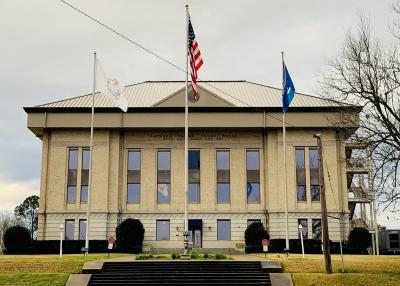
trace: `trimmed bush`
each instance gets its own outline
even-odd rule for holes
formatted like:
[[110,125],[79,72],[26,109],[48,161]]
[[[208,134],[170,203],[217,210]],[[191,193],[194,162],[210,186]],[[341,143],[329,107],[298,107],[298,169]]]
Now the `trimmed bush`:
[[247,230],[246,228],[245,235],[246,253],[253,252],[262,252],[263,249],[262,244],[262,240],[265,239],[269,239],[269,235],[268,233],[261,222],[253,222],[252,224],[248,225]]
[[221,253],[217,253],[215,256],[215,258],[219,260],[220,259],[226,259],[226,256],[225,255]]
[[359,254],[367,254],[368,252],[367,250],[369,246],[370,248],[371,242],[371,235],[367,229],[362,227],[359,227],[352,229],[349,234],[349,248],[350,246],[352,252]]
[[209,254],[208,253],[204,253],[203,256],[203,258],[207,259],[208,257],[209,259]]
[[143,225],[140,220],[128,218],[118,225],[116,229],[116,235],[117,239],[116,241],[118,249],[125,252],[132,253],[139,253],[142,251],[144,236],[145,231]]
[[5,231],[3,238],[5,250],[5,253],[11,253],[15,254],[24,253],[31,247],[31,235],[28,229],[22,226],[12,226]]
[[138,254],[135,259],[138,260],[147,260],[155,258],[152,254]]
[[200,258],[200,256],[198,252],[196,251],[192,251],[191,253],[191,257],[192,259],[196,259]]
[[182,256],[178,253],[172,253],[171,256],[172,259],[180,259],[181,257]]

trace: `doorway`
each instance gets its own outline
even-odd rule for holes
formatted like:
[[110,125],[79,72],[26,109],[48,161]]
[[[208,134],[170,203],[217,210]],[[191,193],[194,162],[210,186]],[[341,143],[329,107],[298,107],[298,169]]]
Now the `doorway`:
[[202,220],[200,219],[189,219],[188,222],[188,229],[190,233],[189,236],[189,242],[192,242],[193,244],[193,248],[201,248],[202,246]]

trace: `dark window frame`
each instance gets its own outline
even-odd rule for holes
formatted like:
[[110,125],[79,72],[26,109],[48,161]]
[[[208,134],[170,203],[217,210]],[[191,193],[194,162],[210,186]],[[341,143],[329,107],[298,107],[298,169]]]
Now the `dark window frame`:
[[[220,241],[231,241],[232,239],[232,224],[230,219],[218,219],[217,222],[217,240]],[[221,238],[222,234],[220,234],[220,228],[219,223],[222,222],[229,222],[229,239],[223,239]]]
[[[195,204],[199,204],[201,201],[201,187],[200,189],[201,183],[200,185],[201,177],[201,153],[200,149],[195,148],[193,149],[189,149],[188,152],[188,203]],[[199,161],[198,165],[198,169],[191,169],[190,162],[190,152],[198,152],[198,157]],[[192,185],[196,187],[196,200],[190,200],[191,197],[189,193],[190,191],[190,185]]]
[[[78,179],[79,157],[79,148],[75,147],[71,147],[67,148],[68,153],[67,160],[67,187],[66,200],[67,204],[72,204],[76,203],[78,184]],[[76,168],[71,168],[71,160],[72,152],[76,152],[75,158],[76,164]],[[73,200],[72,198],[73,195]]]
[[[156,241],[170,241],[171,239],[171,223],[169,219],[157,219],[156,222]],[[159,222],[168,222],[168,239],[164,239],[158,238],[163,235],[159,235],[159,229],[160,229],[158,225]]]
[[[84,240],[86,239],[86,235],[87,221],[86,219],[79,219],[79,229],[78,236],[78,240]],[[81,238],[81,222],[85,222],[85,233],[83,234],[83,238]]]
[[[217,204],[229,204],[231,199],[231,193],[230,195],[231,189],[231,154],[230,149],[217,149],[215,155],[216,153],[216,173],[217,181],[216,179],[217,199]],[[229,169],[219,169],[218,166],[218,153],[221,153],[227,153],[228,155],[228,165]],[[220,194],[220,188],[218,188],[223,186],[227,186],[228,188],[227,200],[220,200],[220,197],[222,197],[222,194]],[[226,179],[222,178],[220,177],[227,177]],[[222,173],[222,172],[227,172],[223,174]]]
[[[165,149],[161,148],[163,149],[157,149],[156,159],[157,175],[157,186],[156,184],[157,190],[156,189],[157,194],[157,203],[160,204],[169,204],[171,201],[171,172],[172,158],[172,154],[171,149]],[[168,152],[169,154],[169,169],[165,170],[163,169],[159,169],[159,153],[163,153],[161,152]],[[159,191],[159,185],[166,185],[168,189],[168,200],[162,201],[160,200]],[[168,172],[168,180],[160,180],[160,172]]]
[[[312,219],[312,239],[316,239],[321,240],[322,238],[322,223],[321,219]],[[319,222],[319,227],[318,225],[319,231],[320,232],[316,234],[316,224],[314,223]]]
[[[84,147],[83,149],[82,147],[81,161],[82,159],[81,170],[81,175],[80,196],[80,203],[82,204],[86,204],[88,200],[89,188],[90,165],[90,156],[91,156],[90,152],[90,148],[88,148]],[[88,163],[87,169],[85,168],[84,167],[84,158],[85,152],[89,152]],[[83,200],[83,192],[84,192],[83,188],[86,187],[86,200]]]
[[[301,202],[302,203],[307,202],[307,186],[306,177],[305,152],[306,148],[304,147],[295,147],[295,168],[296,188],[296,198],[297,202]],[[303,154],[302,158],[303,160],[303,168],[298,168],[298,160],[297,152],[302,150]],[[304,185],[300,182],[299,184],[299,179],[300,175],[304,178],[301,179],[304,180]],[[301,196],[300,190],[302,190],[303,196]],[[302,174],[299,174],[301,172],[302,170]]]
[[[253,149],[249,148],[251,149],[246,149],[246,193],[247,203],[253,203],[257,204],[261,202],[261,182],[260,184],[261,178],[260,180],[261,174],[260,170],[261,168],[261,159],[260,150],[258,149]],[[248,162],[248,153],[257,153],[258,155],[258,169],[249,169]],[[257,199],[251,200],[249,200],[249,186],[253,186],[256,185],[258,186],[257,192],[258,190],[258,196],[256,194],[256,198],[258,197],[258,201]],[[256,174],[257,172],[257,176],[253,176]],[[258,177],[259,178],[252,178],[254,177]],[[252,170],[254,174],[252,175]]]
[[[141,181],[142,173],[141,175],[142,169],[142,154],[141,149],[128,149],[127,158],[127,187],[126,200],[127,204],[136,204],[140,203],[141,197]],[[138,160],[139,165],[138,168],[133,167],[132,169],[130,166],[130,154],[135,154],[133,153],[138,153],[139,155],[139,162]],[[132,185],[132,188],[138,187],[137,194],[137,199],[135,200],[129,200],[130,196],[130,192],[136,192],[136,190],[131,188]]]
[[[64,226],[64,240],[74,240],[75,238],[75,219],[65,219]],[[72,238],[67,237],[67,224],[70,222],[72,222]]]
[[[320,187],[319,180],[318,155],[318,151],[317,147],[309,147],[309,161],[310,181],[310,185],[311,201],[314,202],[320,202]],[[311,163],[313,158],[312,157],[312,152],[316,152],[316,156],[317,163],[316,161],[317,167],[315,168],[311,168],[312,164]],[[314,180],[316,180],[316,185]],[[312,177],[316,176],[316,178]]]
[[[298,227],[299,227],[300,223],[302,225],[303,229],[302,231],[303,239],[308,239],[308,219],[306,218],[299,218],[298,221]],[[298,237],[300,240],[301,236],[300,238],[300,232],[298,228],[298,231]],[[305,229],[307,230],[304,230]]]

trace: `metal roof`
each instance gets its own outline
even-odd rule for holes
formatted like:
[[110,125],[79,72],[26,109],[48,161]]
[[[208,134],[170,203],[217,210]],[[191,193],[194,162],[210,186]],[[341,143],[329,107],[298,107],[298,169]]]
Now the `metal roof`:
[[[282,90],[280,89],[255,83],[244,81],[201,81],[197,83],[203,91],[212,93],[237,107],[282,107]],[[131,85],[125,87],[125,92],[130,108],[138,108],[153,107],[173,94],[177,93],[185,88],[185,82],[181,81],[148,81]],[[329,107],[352,106],[331,100],[299,93],[296,93],[290,107]],[[36,106],[38,108],[89,108],[92,104],[92,99],[91,94],[81,96],[62,100]],[[114,101],[101,93],[97,93],[95,97],[95,108],[102,108],[115,107]],[[200,96],[202,91],[200,89]]]

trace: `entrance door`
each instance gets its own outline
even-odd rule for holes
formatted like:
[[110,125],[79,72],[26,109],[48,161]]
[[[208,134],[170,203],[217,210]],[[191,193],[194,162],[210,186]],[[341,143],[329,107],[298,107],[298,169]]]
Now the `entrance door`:
[[200,219],[189,219],[188,224],[188,229],[190,233],[189,238],[189,242],[190,240],[193,244],[193,247],[196,248],[201,248],[202,246],[202,220]]

